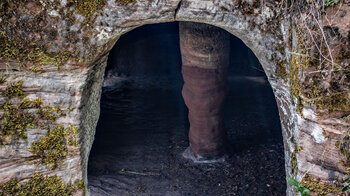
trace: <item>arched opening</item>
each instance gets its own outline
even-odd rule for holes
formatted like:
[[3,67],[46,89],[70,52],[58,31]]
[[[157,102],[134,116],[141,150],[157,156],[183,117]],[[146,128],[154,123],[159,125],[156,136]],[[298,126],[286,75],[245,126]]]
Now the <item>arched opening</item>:
[[240,195],[245,194],[254,195],[259,194],[280,195],[285,193],[285,176],[283,146],[280,124],[276,103],[272,91],[261,66],[252,52],[237,38],[232,35],[230,39],[231,48],[229,74],[229,91],[228,98],[225,108],[225,123],[232,150],[231,156],[224,163],[206,164],[194,164],[187,160],[182,159],[180,155],[188,145],[187,137],[189,124],[187,118],[187,109],[183,102],[181,95],[182,82],[181,71],[181,55],[179,50],[178,29],[178,23],[164,23],[166,24],[147,25],[140,27],[122,36],[110,53],[105,76],[101,105],[101,114],[89,160],[89,185],[93,194],[140,194],[181,195],[185,194],[202,195],[222,195],[233,194]]

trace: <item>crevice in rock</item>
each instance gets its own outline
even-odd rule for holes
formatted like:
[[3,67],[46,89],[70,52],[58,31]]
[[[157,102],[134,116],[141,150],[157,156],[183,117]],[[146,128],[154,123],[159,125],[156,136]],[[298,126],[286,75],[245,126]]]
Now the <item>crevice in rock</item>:
[[174,12],[174,20],[176,20],[176,17],[178,12],[181,7],[182,3],[183,0],[180,0],[178,3],[176,8]]

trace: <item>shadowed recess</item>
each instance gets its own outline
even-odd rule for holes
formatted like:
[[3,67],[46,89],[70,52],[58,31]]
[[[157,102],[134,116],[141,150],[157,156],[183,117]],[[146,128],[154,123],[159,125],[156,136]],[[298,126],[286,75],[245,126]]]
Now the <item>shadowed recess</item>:
[[181,61],[178,22],[142,26],[122,36],[118,41],[110,53],[104,81],[101,103],[101,113],[96,132],[95,138],[89,160],[88,173],[89,185],[92,195],[284,195],[286,190],[283,145],[280,123],[275,98],[261,66],[253,53],[242,41],[232,35],[230,37],[230,64],[228,74],[229,89],[225,106],[225,128],[230,145],[232,149],[231,155],[224,163],[206,164],[195,164],[182,158],[181,154],[188,146],[188,134],[189,124],[187,116],[188,112],[181,95],[183,83],[181,72]]

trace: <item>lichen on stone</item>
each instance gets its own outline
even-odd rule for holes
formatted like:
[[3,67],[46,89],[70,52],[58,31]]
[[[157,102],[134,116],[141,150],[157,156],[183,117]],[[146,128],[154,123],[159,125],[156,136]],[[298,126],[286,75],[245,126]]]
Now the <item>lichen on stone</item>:
[[84,183],[81,179],[73,183],[64,183],[61,178],[55,175],[51,176],[45,176],[42,174],[34,173],[33,177],[29,178],[27,182],[20,182],[15,178],[12,179],[4,184],[0,186],[0,196],[25,196],[23,195],[30,196],[38,195],[45,196],[51,196],[55,195],[60,196],[71,196],[79,190],[84,190]]

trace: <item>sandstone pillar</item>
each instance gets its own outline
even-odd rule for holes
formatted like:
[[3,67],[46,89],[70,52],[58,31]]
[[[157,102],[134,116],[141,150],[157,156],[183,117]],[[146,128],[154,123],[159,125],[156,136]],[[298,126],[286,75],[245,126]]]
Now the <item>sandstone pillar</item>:
[[190,129],[189,134],[190,147],[184,153],[184,157],[192,159],[195,161],[206,161],[215,160],[225,154],[227,148],[226,143],[226,134],[223,124],[223,105],[225,100],[227,85],[227,70],[229,63],[229,52],[230,46],[229,33],[219,28],[205,24],[188,22],[180,22],[180,44],[182,59],[182,71],[184,82],[182,93],[185,103],[189,110]]

